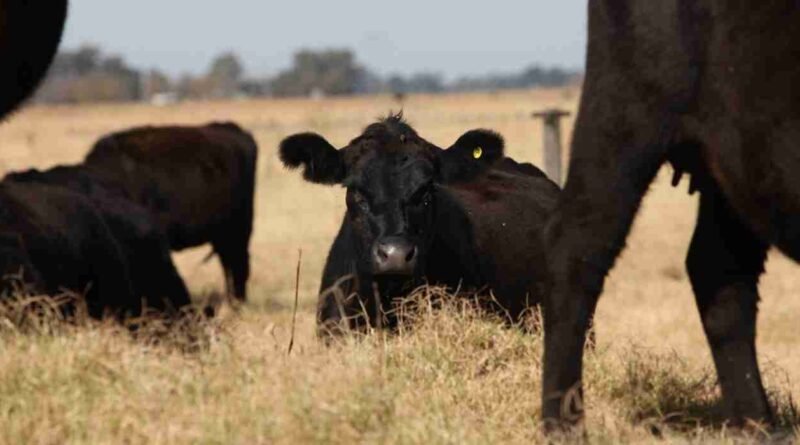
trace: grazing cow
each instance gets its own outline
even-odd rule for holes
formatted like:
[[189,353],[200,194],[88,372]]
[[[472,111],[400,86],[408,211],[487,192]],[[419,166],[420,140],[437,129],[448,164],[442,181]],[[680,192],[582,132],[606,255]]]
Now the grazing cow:
[[[322,279],[318,319],[321,334],[335,330],[343,316],[348,318],[351,327],[364,327],[364,317],[374,326],[391,307],[392,300],[424,282],[475,291],[491,289],[496,297],[491,306],[516,322],[527,308],[539,301],[538,278],[530,274],[543,271],[540,231],[559,194],[559,188],[531,164],[519,164],[503,156],[503,142],[500,136],[488,130],[472,130],[461,136],[450,148],[444,150],[421,138],[398,114],[373,124],[339,151],[319,135],[306,133],[290,136],[282,142],[279,154],[288,168],[304,167],[305,180],[325,184],[343,184],[346,188],[347,212],[329,253]],[[347,275],[354,276],[344,285],[343,296],[356,295],[346,301],[337,297],[336,292],[324,292]],[[374,297],[377,289],[381,306]]]
[[44,76],[54,56],[62,35],[67,9],[67,0],[50,0],[43,2],[35,2],[15,0],[0,0],[0,118],[12,111],[25,99],[29,96]]
[[[2,291],[7,294],[16,290],[8,278],[13,275],[32,286],[35,291],[56,294],[66,289],[85,294],[89,314],[96,317],[109,313],[119,315],[139,313],[140,306],[132,291],[127,265],[116,242],[102,218],[91,204],[78,194],[41,184],[21,184],[5,181],[0,184],[0,272],[2,276]],[[11,112],[30,95],[44,76],[56,52],[63,30],[67,9],[67,0],[32,2],[14,0],[0,0],[0,119]]]
[[224,269],[228,293],[244,301],[249,270],[249,241],[252,230],[253,207],[257,146],[251,135],[233,123],[213,123],[198,127],[141,127],[105,136],[96,143],[85,159],[85,166],[96,172],[102,172],[113,181],[126,198],[147,208],[167,235],[171,249],[178,250],[210,242]]
[[120,196],[115,187],[104,172],[94,172],[82,165],[75,166],[59,166],[45,171],[31,170],[8,174],[4,180],[20,183],[38,183],[65,188],[87,197],[96,207],[118,242],[129,266],[134,295],[145,300],[148,309],[161,311],[177,309],[191,304],[189,293],[172,260],[166,236],[146,209]]
[[543,415],[546,429],[566,427],[582,418],[580,383],[585,335],[607,273],[622,248],[641,199],[662,163],[671,161],[676,171],[675,184],[683,172],[691,174],[690,189],[700,191],[698,219],[686,263],[705,333],[711,348],[728,417],[737,425],[748,419],[770,422],[774,419],[763,388],[756,357],[755,341],[758,293],[757,284],[770,244],[800,261],[800,157],[797,146],[800,134],[800,9],[794,1],[732,2],[717,0],[668,0],[656,2],[624,0],[590,0],[587,65],[566,187],[545,231],[550,281],[545,302],[545,340],[543,390]]
[[[97,318],[109,313],[115,315],[138,314],[141,309],[139,300],[133,294],[126,261],[116,241],[102,217],[91,203],[82,196],[62,188],[32,183],[26,184],[3,180],[0,184],[0,250],[3,256],[0,262],[0,270],[5,273],[23,273],[22,280],[32,285],[35,291],[54,294],[67,290],[85,294],[89,314]],[[13,290],[5,279],[3,289],[7,293]]]

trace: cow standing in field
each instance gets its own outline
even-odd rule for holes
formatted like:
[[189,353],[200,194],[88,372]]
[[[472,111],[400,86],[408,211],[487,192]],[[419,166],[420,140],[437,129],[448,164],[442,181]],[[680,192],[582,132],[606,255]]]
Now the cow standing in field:
[[585,336],[607,273],[621,249],[645,191],[663,162],[671,161],[676,170],[675,184],[683,172],[691,175],[690,189],[701,193],[697,222],[686,263],[707,339],[710,344],[727,414],[736,425],[751,419],[770,423],[773,418],[757,366],[755,342],[759,276],[763,271],[767,249],[773,244],[795,260],[800,260],[800,88],[800,9],[794,1],[734,2],[718,0],[640,2],[628,0],[590,0],[587,69],[574,135],[568,179],[558,206],[545,232],[550,280],[545,303],[545,340],[543,390],[543,413],[546,429],[564,427],[581,419],[580,384]]
[[[374,326],[379,317],[390,310],[393,299],[426,282],[472,291],[491,289],[495,296],[494,308],[516,322],[526,309],[539,302],[539,277],[531,276],[530,271],[543,271],[540,231],[558,196],[559,188],[531,164],[519,164],[503,156],[503,141],[497,134],[486,130],[473,130],[464,134],[446,151],[423,139],[399,116],[391,116],[370,126],[347,146],[338,150],[318,134],[304,133],[288,137],[281,144],[280,155],[284,164],[292,169],[303,165],[305,180],[323,184],[343,184],[347,189],[347,210],[338,234],[330,250],[322,278],[318,317],[321,333],[334,330],[345,316],[351,327],[364,326],[365,317]],[[346,301],[337,301],[336,292],[325,292],[344,276],[354,276],[343,285],[342,295],[356,295]],[[380,311],[374,297],[375,285],[380,296]]]
[[122,196],[147,208],[166,234],[172,249],[176,250],[211,243],[223,266],[228,293],[243,301],[246,296],[246,284],[249,274],[249,243],[252,227],[257,145],[250,134],[233,123],[214,123],[197,127],[164,126],[136,128],[102,137],[94,146],[84,161],[86,168],[113,179]]
[[107,224],[111,232],[119,244],[128,265],[134,295],[146,303],[146,309],[161,311],[172,311],[187,306],[191,303],[190,295],[171,258],[168,240],[148,210],[122,197],[115,183],[106,172],[95,172],[81,165],[73,166],[58,166],[45,171],[31,170],[8,174],[4,180],[18,183],[45,184],[70,190],[86,197],[95,207]]

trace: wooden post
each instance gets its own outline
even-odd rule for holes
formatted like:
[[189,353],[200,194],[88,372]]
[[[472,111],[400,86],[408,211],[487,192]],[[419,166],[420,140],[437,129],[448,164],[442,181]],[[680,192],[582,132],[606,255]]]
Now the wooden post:
[[532,113],[533,118],[542,118],[543,122],[543,163],[545,172],[551,180],[555,182],[559,187],[563,187],[562,174],[562,153],[560,127],[560,119],[571,114],[567,111],[554,108]]

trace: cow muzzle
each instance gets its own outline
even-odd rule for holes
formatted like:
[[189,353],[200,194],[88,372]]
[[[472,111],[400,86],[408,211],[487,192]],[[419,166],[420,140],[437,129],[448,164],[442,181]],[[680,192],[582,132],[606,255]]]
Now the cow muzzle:
[[373,273],[377,275],[412,275],[416,267],[418,254],[418,250],[415,244],[402,237],[393,236],[380,239],[373,245],[372,252],[372,257]]

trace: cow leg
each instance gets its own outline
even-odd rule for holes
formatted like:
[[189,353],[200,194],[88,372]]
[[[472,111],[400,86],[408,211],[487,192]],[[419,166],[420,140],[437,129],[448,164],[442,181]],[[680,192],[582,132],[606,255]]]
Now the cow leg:
[[234,292],[238,299],[242,301],[246,301],[246,287],[250,272],[250,261],[249,252],[246,245],[237,251],[232,268],[232,283]]
[[737,218],[716,186],[710,186],[702,191],[697,222],[686,263],[707,338],[711,347],[726,410],[733,422],[740,424],[746,419],[771,422],[772,414],[763,388],[756,357],[755,340],[758,293],[757,281],[763,270],[767,246],[759,239]]
[[[643,195],[663,161],[668,146],[669,132],[662,126],[666,119],[647,118],[646,112],[627,114],[625,110],[606,109],[611,101],[595,101],[582,108],[576,128],[568,179],[558,204],[545,229],[545,242],[549,275],[544,301],[544,323],[545,341],[542,398],[542,412],[545,430],[552,431],[572,426],[583,418],[583,410],[581,381],[583,352],[596,305],[605,277],[621,250]],[[621,103],[636,104],[629,100]]]
[[107,311],[119,317],[140,315],[142,310],[141,301],[133,291],[129,267],[116,241],[107,230],[103,227],[95,233],[95,237],[84,257],[88,259],[94,279],[87,296],[89,315],[96,318],[102,317]]
[[182,278],[179,274],[174,264],[170,261],[164,261],[161,266],[162,268],[159,272],[161,279],[163,293],[164,297],[160,304],[167,310],[179,310],[192,304],[190,294]]
[[178,310],[191,304],[190,294],[172,259],[166,241],[156,237],[149,241],[148,252],[143,253],[142,257],[147,259],[148,278],[152,281],[148,296],[148,304],[157,310],[164,311]]
[[218,255],[224,272],[226,284],[226,291],[228,296],[232,296],[243,303],[246,299],[246,284],[249,277],[250,270],[249,265],[249,258],[248,239],[242,240],[225,240],[222,242],[214,243],[214,248]]

